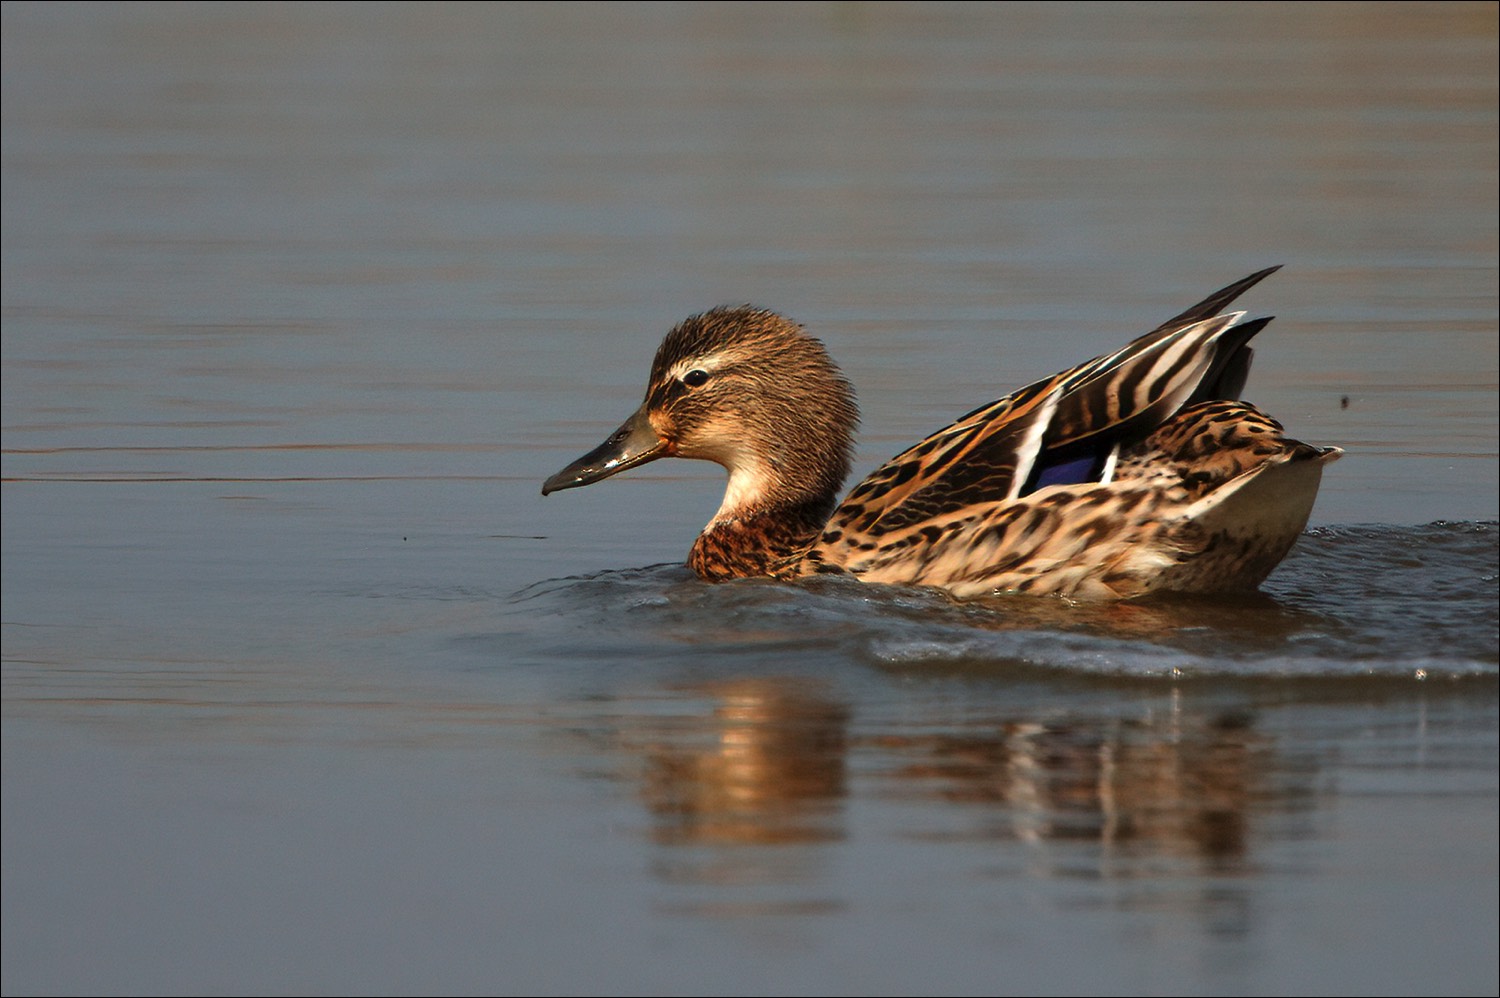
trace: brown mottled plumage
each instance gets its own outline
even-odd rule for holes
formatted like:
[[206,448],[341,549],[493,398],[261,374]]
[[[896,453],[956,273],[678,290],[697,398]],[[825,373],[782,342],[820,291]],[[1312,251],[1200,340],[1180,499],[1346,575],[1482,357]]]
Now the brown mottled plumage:
[[1285,438],[1281,425],[1248,403],[1229,400],[1242,389],[1250,364],[1249,340],[1270,321],[1219,311],[1276,267],[1238,281],[1121,348],[975,410],[879,467],[837,505],[836,495],[849,469],[857,409],[851,389],[820,343],[784,317],[751,306],[713,309],[674,327],[656,353],[643,406],[602,445],[548,480],[542,493],[581,486],[666,455],[713,460],[730,471],[724,502],[693,546],[688,564],[706,579],[845,572],[867,581],[940,586],[961,596],[1021,592],[1122,599],[1158,590],[1209,592],[1255,588],[1280,561],[1307,523],[1323,467],[1342,452]]

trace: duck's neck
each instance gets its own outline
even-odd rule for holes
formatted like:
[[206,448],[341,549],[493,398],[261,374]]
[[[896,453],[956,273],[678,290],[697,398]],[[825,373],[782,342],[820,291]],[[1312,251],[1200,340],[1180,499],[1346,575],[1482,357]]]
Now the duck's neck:
[[727,468],[730,475],[721,506],[695,542],[687,563],[701,578],[715,580],[776,574],[807,549],[820,535],[837,504],[837,498],[849,465],[851,415],[845,422],[827,428],[825,433],[796,433],[779,446],[745,445],[742,440],[709,457]]
[[834,507],[832,496],[783,503],[741,508],[735,515],[727,515],[722,508],[695,541],[687,563],[701,578],[717,581],[735,578],[773,575],[817,540]]

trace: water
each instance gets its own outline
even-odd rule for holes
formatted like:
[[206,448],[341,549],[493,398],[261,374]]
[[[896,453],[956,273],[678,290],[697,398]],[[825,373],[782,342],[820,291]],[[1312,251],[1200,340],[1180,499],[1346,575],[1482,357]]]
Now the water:
[[[902,6],[31,6],[3,9],[3,985],[5,992],[1219,993],[1496,991],[1500,631],[1497,457],[1496,18],[1494,6]],[[1248,393],[1302,438],[1348,451],[1327,473],[1311,530],[1257,597],[1078,607],[1047,599],[957,603],[938,593],[841,583],[700,585],[679,564],[723,487],[719,469],[671,461],[543,501],[540,480],[597,442],[637,404],[656,340],[689,311],[746,299],[790,312],[825,340],[861,394],[860,474],[977,403],[1121,343],[1221,285],[1272,262],[1287,266],[1244,300],[1279,317],[1261,337]]]

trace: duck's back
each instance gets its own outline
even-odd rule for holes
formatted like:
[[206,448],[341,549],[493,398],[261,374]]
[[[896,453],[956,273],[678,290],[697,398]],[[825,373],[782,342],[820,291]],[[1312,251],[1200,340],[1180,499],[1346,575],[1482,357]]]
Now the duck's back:
[[1253,590],[1285,556],[1307,524],[1324,465],[1340,456],[1336,448],[1320,449],[1282,436],[1280,424],[1247,403],[1216,401],[1192,405],[1150,437],[1121,454],[1111,482],[1048,486],[1019,499],[976,503],[942,516],[889,528],[880,523],[861,533],[830,527],[800,560],[799,573],[848,572],[868,582],[938,586],[965,598],[1013,591],[1094,599],[1132,598],[1156,591],[1217,592]]
[[851,492],[795,567],[796,574],[844,570],[872,582],[937,585],[964,596],[1007,590],[1120,599],[1156,589],[1215,591],[1253,588],[1281,560],[1306,524],[1323,465],[1339,455],[1284,438],[1280,425],[1253,406],[1230,399],[1242,389],[1251,356],[1247,343],[1270,319],[1239,322],[1244,313],[1218,314],[1218,310],[1271,272],[1274,267],[1229,286],[1130,344],[976,410],[884,464]]

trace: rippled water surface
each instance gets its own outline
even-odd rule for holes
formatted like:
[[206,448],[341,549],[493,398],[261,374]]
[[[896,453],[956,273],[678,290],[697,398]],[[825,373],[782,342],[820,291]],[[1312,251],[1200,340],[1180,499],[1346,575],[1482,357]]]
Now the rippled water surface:
[[959,670],[998,676],[1033,668],[1127,678],[1156,677],[1206,680],[1231,677],[1460,679],[1495,676],[1500,612],[1495,598],[1497,527],[1491,524],[1435,524],[1413,528],[1381,527],[1319,528],[1311,532],[1262,593],[1241,598],[1164,599],[1105,606],[1026,598],[956,601],[931,590],[870,586],[835,578],[796,587],[761,581],[725,586],[701,586],[687,569],[676,565],[552,581],[530,587],[511,599],[528,635],[558,631],[554,640],[580,643],[579,628],[598,636],[585,653],[592,660],[660,655],[665,639],[693,655],[759,660],[773,644],[782,663],[803,661],[814,672],[832,657],[921,672]]
[[[1500,903],[1500,511],[1497,450],[1497,26],[1495,5],[5,5],[3,15],[3,990],[7,993],[1496,993]],[[823,338],[861,394],[860,473],[979,403],[1120,344],[1227,282],[1274,262],[1286,266],[1243,301],[1278,318],[1260,337],[1248,394],[1309,442],[1339,445],[1307,534],[1257,596],[1092,605],[1045,599],[974,600],[849,582],[700,584],[679,563],[724,487],[720,469],[675,461],[542,500],[540,480],[602,439],[637,404],[656,341],[681,316],[727,300],[784,309]]]

